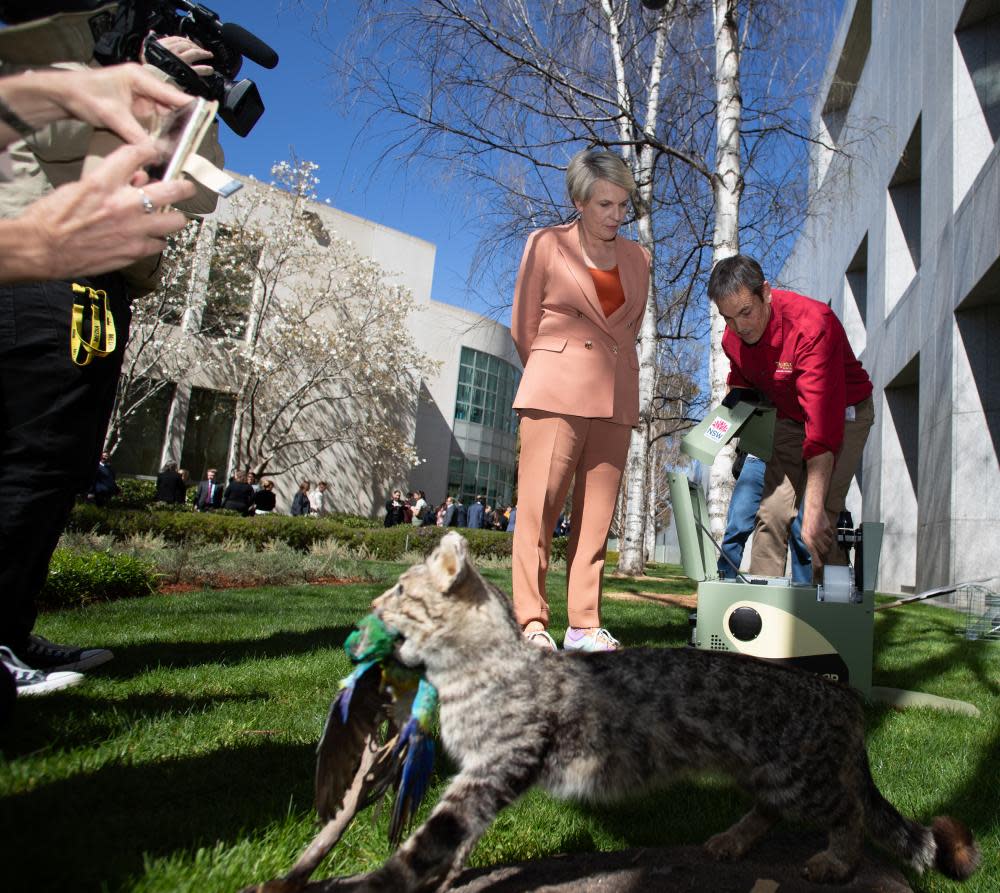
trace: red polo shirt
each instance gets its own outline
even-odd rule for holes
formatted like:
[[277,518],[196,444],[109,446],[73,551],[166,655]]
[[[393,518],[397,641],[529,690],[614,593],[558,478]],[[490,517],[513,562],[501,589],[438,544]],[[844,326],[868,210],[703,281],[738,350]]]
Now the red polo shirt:
[[763,393],[775,406],[779,418],[788,418],[804,424],[803,460],[807,460],[824,452],[837,453],[842,445],[846,408],[862,401],[871,395],[873,388],[869,377],[853,353],[841,322],[826,304],[792,292],[771,289],[771,316],[759,341],[753,345],[746,344],[727,327],[721,344],[731,363],[728,383],[734,387],[752,387]]

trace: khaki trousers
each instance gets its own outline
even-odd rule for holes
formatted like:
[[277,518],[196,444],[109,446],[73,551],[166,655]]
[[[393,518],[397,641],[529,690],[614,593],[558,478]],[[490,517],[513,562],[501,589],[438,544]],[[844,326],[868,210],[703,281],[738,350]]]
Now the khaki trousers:
[[536,619],[548,627],[549,615],[546,582],[553,531],[571,482],[575,478],[567,561],[568,616],[571,627],[598,627],[607,539],[628,451],[631,427],[603,420],[547,413],[536,410],[522,410],[520,426],[521,448],[518,470],[517,518],[513,540],[513,599],[516,618],[522,627]]
[[[778,419],[775,425],[773,454],[766,467],[763,490],[753,535],[750,573],[762,576],[784,576],[790,526],[796,517],[805,487],[806,473],[802,455],[804,425],[788,419]],[[845,506],[846,496],[861,459],[874,417],[873,399],[869,398],[854,406],[855,419],[845,421],[844,443],[836,457],[825,504],[826,513],[831,525],[835,527],[838,516]],[[835,541],[821,563],[833,565],[845,565],[847,560],[843,550]],[[819,570],[818,563],[813,555],[814,581],[818,578]]]

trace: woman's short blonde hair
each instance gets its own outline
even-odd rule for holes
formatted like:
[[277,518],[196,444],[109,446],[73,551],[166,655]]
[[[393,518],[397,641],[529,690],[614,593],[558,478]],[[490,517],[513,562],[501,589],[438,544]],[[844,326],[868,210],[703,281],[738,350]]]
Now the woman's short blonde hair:
[[566,181],[567,191],[572,202],[582,204],[588,201],[594,182],[599,179],[604,179],[624,189],[631,195],[636,191],[636,184],[628,167],[620,156],[608,150],[588,149],[577,153],[570,161],[566,173]]

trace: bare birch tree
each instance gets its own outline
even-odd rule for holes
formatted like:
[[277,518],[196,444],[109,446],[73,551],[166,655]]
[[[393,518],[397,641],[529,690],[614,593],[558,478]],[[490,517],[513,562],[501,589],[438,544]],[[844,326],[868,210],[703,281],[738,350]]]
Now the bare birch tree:
[[[740,89],[740,63],[741,53],[738,22],[738,0],[713,0],[713,22],[716,82],[716,150],[713,183],[715,218],[713,246],[713,264],[739,253],[739,214],[743,185],[740,142],[742,119],[742,99]],[[733,449],[731,443],[721,451],[712,470],[707,501],[711,528],[716,538],[721,538],[725,530],[729,503],[733,487],[731,476]],[[722,349],[722,338],[726,326],[714,302],[709,299],[710,338],[709,381],[712,406],[719,404],[726,393],[729,362]]]

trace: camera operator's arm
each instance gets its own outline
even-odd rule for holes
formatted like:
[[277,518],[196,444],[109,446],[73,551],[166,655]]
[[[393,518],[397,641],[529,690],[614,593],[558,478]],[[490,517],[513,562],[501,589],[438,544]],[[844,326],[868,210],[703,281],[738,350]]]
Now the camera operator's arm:
[[[134,63],[98,69],[41,69],[0,79],[0,99],[24,126],[34,131],[54,121],[74,118],[98,128],[110,129],[127,142],[139,144],[149,141],[149,134],[137,119],[145,119],[191,102],[191,97]],[[0,122],[0,147],[26,135],[20,125],[16,130],[9,119]]]
[[164,251],[166,235],[182,228],[186,222],[184,215],[174,209],[157,214],[155,210],[190,197],[195,191],[193,184],[180,180],[163,183],[149,183],[141,167],[156,159],[156,150],[150,146],[122,146],[78,181],[64,185],[31,205],[15,220],[0,220],[0,282],[9,282],[64,278],[121,269],[134,261]]

